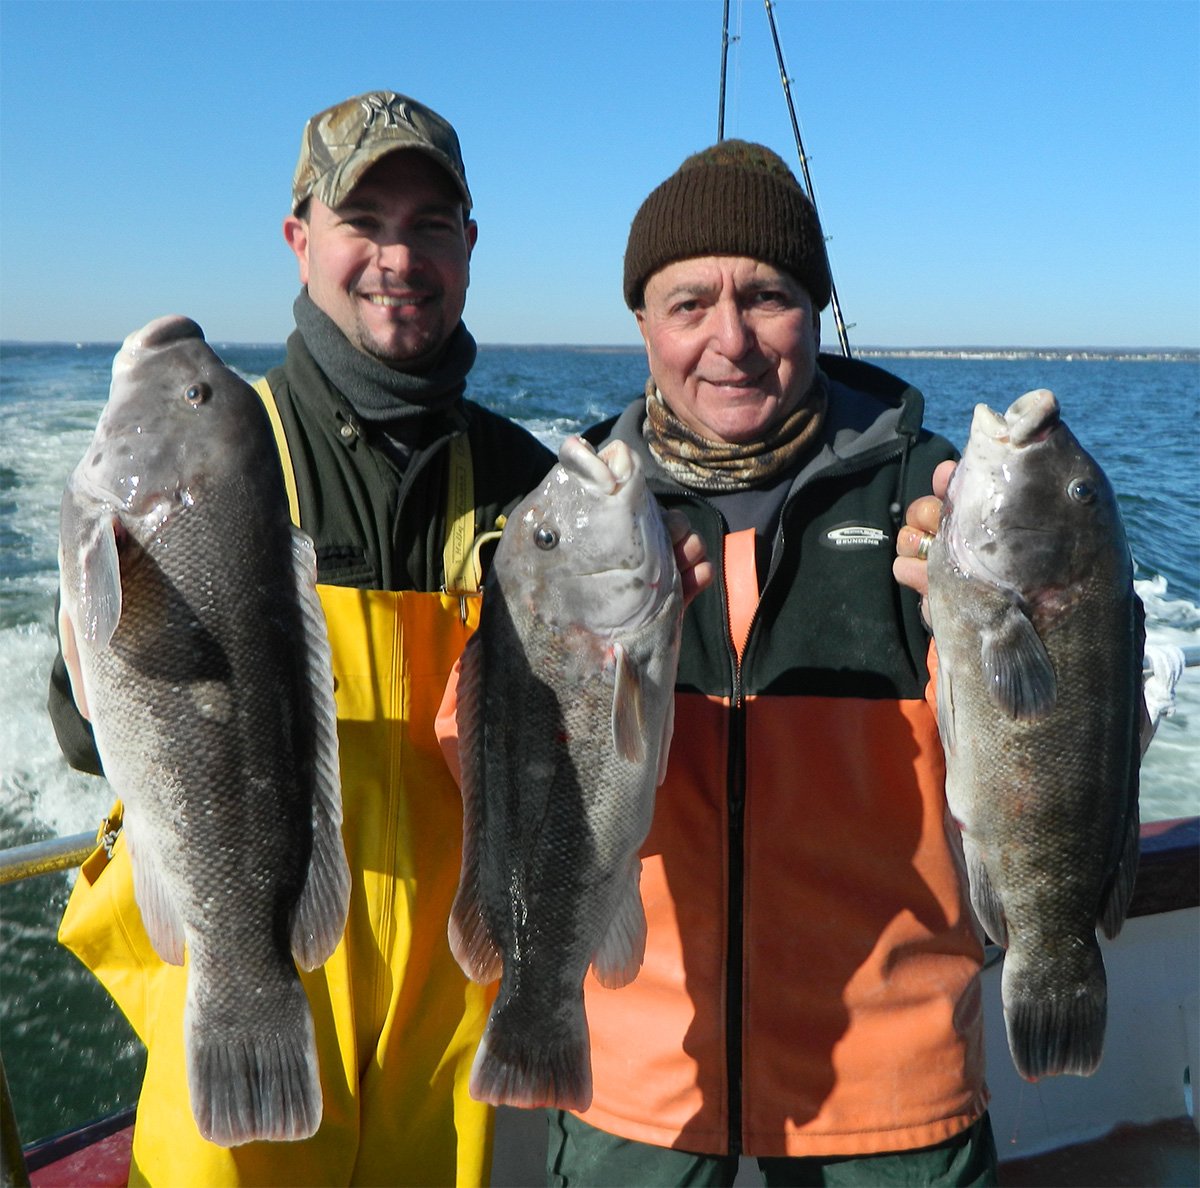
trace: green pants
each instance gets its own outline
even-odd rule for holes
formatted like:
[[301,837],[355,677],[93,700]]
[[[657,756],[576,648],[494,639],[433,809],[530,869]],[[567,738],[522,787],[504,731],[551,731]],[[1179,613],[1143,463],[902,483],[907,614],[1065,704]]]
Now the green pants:
[[[547,1184],[559,1188],[614,1188],[622,1186],[645,1188],[730,1188],[738,1171],[738,1157],[700,1155],[627,1140],[600,1131],[563,1112],[549,1110],[549,1140],[547,1158]],[[959,1135],[933,1147],[856,1157],[761,1157],[757,1160],[765,1185],[793,1188],[822,1185],[852,1186],[896,1185],[925,1186],[993,1186],[997,1185],[997,1154],[988,1115]]]

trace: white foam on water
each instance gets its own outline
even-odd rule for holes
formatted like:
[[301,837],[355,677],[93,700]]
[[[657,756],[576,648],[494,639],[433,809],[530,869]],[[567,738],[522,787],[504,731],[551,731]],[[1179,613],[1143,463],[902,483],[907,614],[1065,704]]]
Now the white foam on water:
[[48,624],[24,624],[0,630],[0,668],[5,674],[0,686],[0,807],[3,811],[0,846],[8,846],[48,836],[64,836],[95,830],[112,801],[112,792],[105,780],[73,771],[62,757],[45,707],[50,669],[57,645]]
[[[1196,740],[1196,732],[1200,727],[1200,666],[1186,669],[1176,687],[1174,710],[1160,724],[1143,760],[1141,775],[1140,811],[1143,822],[1200,815],[1200,747]],[[1170,598],[1165,577],[1158,576],[1134,583],[1146,611],[1148,644],[1182,647],[1200,645],[1200,608],[1186,600]]]

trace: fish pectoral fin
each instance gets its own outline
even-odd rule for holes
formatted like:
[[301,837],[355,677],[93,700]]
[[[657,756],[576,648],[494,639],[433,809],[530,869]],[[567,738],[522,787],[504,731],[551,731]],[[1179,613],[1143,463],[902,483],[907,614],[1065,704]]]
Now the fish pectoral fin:
[[155,950],[165,963],[181,966],[184,962],[185,934],[182,921],[150,847],[139,845],[128,814],[124,826],[126,842],[132,863],[135,899],[147,934]]
[[1057,681],[1051,660],[1032,622],[1020,608],[1013,605],[994,628],[983,632],[981,640],[981,655],[986,688],[991,699],[1013,719],[1030,721],[1042,717],[1054,708],[1057,698]]
[[612,711],[612,735],[617,754],[630,763],[642,763],[646,756],[645,723],[641,676],[636,664],[630,659],[624,646],[617,642],[613,648],[615,669]]
[[625,986],[635,978],[644,960],[647,925],[640,893],[641,862],[635,855],[628,876],[624,881],[619,901],[606,934],[593,958],[592,967],[597,979],[604,988],[613,989]]
[[122,611],[122,593],[117,533],[118,521],[114,515],[108,514],[97,521],[93,532],[80,549],[81,588],[78,600],[78,620],[75,624],[76,630],[91,644],[98,648],[106,648],[115,632]]
[[957,746],[957,736],[954,712],[954,693],[953,680],[949,666],[939,663],[936,681],[936,703],[939,733],[944,750],[948,753],[953,753]]
[[670,747],[673,738],[675,709],[675,699],[672,691],[669,698],[663,723],[663,728],[660,741],[658,769],[656,779],[656,787],[660,787],[665,782],[668,766]]

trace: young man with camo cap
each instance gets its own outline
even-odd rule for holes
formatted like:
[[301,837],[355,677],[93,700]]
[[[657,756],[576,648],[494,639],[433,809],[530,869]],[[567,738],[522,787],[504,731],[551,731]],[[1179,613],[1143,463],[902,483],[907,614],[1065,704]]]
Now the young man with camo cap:
[[[460,865],[461,796],[438,751],[432,723],[449,671],[477,622],[479,576],[472,545],[549,470],[554,457],[527,432],[463,397],[476,346],[461,319],[477,231],[457,136],[445,119],[407,95],[376,90],[313,115],[305,127],[284,234],[297,259],[302,286],[285,361],[260,389],[273,417],[298,521],[316,544],[321,598],[330,630],[337,690],[345,840],[353,887],[347,931],[329,962],[304,978],[315,1023],[323,1094],[323,1120],[312,1138],[222,1148],[199,1135],[190,1109],[182,1043],[185,978],[181,968],[162,964],[148,942],[133,897],[128,854],[119,842],[111,862],[79,879],[64,919],[61,937],[104,982],[147,1045],[147,1065],[135,1131],[130,1182],[170,1185],[480,1184],[490,1172],[490,1113],[467,1094],[467,1076],[487,1011],[487,991],[466,981],[449,951],[445,931]],[[89,728],[75,708],[61,656],[52,679],[50,708],[65,754],[76,767],[100,770]]]
[[687,513],[719,575],[686,611],[675,704],[676,738],[642,854],[641,890],[648,926],[644,964],[634,982],[616,991],[585,982],[594,1090],[589,1109],[550,1114],[549,1184],[729,1185],[742,1155],[755,1156],[768,1184],[993,1184],[996,1154],[986,1115],[979,973],[982,957],[944,799],[944,762],[928,692],[928,641],[915,592],[898,587],[891,569],[904,508],[930,491],[933,470],[954,455],[951,445],[922,427],[923,397],[903,381],[866,363],[820,354],[819,312],[831,298],[830,274],[818,214],[781,158],[762,145],[728,140],[692,156],[646,198],[633,220],[625,256],[624,293],[645,341],[650,374],[644,395],[586,436],[597,443],[617,436],[639,453],[658,501]]

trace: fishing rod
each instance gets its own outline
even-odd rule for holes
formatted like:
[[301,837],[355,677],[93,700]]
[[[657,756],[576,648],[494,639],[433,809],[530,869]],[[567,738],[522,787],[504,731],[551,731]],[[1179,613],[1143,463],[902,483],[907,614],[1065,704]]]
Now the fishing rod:
[[[765,7],[775,51],[780,75],[805,185],[809,197],[816,210],[816,198],[801,137],[793,100],[775,20],[773,0],[764,0]],[[848,341],[847,328],[843,318],[836,288],[831,275],[831,307],[842,352],[848,359],[851,353]]]
[[729,41],[729,0],[724,0],[723,7],[720,78],[717,132],[717,142],[724,140],[724,126],[727,64]]

